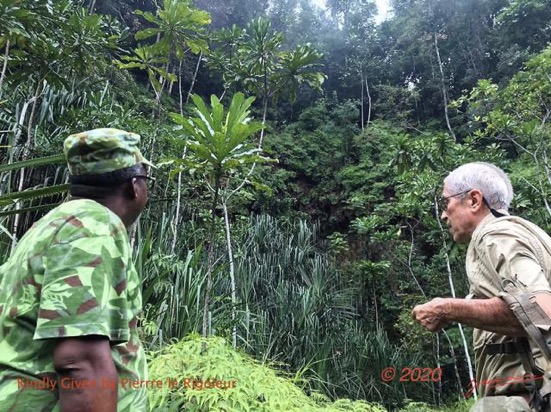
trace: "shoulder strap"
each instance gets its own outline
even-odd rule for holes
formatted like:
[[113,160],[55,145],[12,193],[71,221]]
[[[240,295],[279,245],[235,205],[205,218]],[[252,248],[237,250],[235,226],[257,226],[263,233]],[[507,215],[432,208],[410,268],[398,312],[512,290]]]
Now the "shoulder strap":
[[[547,339],[541,331],[551,329],[551,319],[541,308],[535,300],[535,296],[529,293],[525,293],[515,294],[507,293],[502,296],[534,343],[538,346],[547,361],[548,365],[551,365],[551,341]],[[543,372],[535,363],[530,348],[530,344],[527,338],[516,338],[515,342],[525,370],[524,382],[526,387],[531,394],[531,400],[530,404],[533,411],[543,411],[548,407],[551,396],[551,382],[550,378],[551,370],[551,366],[549,366]],[[536,377],[543,377],[543,386],[538,390],[536,383]],[[503,289],[511,291],[509,286],[509,288],[504,285]]]
[[551,362],[551,349],[549,343],[541,332],[541,329],[546,330],[551,329],[551,319],[541,308],[535,301],[535,296],[529,293],[512,294],[508,293],[502,296],[505,301],[509,306],[527,333],[542,352],[548,362]]

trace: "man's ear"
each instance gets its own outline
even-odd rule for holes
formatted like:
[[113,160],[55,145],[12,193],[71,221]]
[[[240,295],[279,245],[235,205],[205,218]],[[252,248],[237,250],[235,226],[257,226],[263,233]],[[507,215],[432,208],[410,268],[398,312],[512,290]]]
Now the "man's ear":
[[478,211],[479,210],[484,206],[483,199],[483,195],[481,191],[477,189],[473,189],[469,194],[469,195],[471,202],[471,207],[474,211]]
[[125,191],[125,195],[130,199],[135,199],[138,197],[139,189],[140,191],[139,184],[139,179],[135,178],[132,178],[128,183],[126,186]]

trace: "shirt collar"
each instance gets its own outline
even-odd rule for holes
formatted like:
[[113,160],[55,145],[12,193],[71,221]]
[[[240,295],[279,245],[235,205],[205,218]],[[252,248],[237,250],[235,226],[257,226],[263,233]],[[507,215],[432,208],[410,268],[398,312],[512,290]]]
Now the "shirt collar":
[[[471,237],[471,241],[476,237],[483,228],[483,227],[497,219],[500,219],[501,217],[496,217],[490,212],[481,220],[473,232]],[[503,215],[503,217],[510,216],[509,212],[507,210],[503,209],[497,209],[497,213],[498,212]]]

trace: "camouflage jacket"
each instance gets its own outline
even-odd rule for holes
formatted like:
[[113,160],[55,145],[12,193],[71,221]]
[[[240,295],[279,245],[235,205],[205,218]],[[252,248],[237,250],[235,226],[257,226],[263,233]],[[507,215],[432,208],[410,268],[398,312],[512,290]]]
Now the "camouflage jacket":
[[144,386],[133,387],[129,382],[147,380],[147,364],[137,333],[137,319],[142,307],[140,281],[132,262],[127,231],[119,217],[105,207],[91,200],[81,199],[65,203],[54,209],[32,227],[20,241],[8,261],[0,267],[0,411],[46,411],[59,410],[58,382],[53,364],[53,350],[57,338],[99,335],[107,336],[111,343],[112,355],[119,377],[118,383],[97,382],[95,385],[118,384],[118,411],[141,411],[146,409],[146,395]]

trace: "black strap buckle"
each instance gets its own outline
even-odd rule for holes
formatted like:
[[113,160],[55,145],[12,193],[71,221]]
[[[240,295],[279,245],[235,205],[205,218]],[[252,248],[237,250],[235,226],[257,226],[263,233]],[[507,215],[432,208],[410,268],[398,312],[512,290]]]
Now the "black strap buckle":
[[485,348],[487,355],[492,356],[499,354],[513,354],[526,353],[526,348],[520,346],[514,341],[508,341],[500,343],[490,343],[485,345]]

